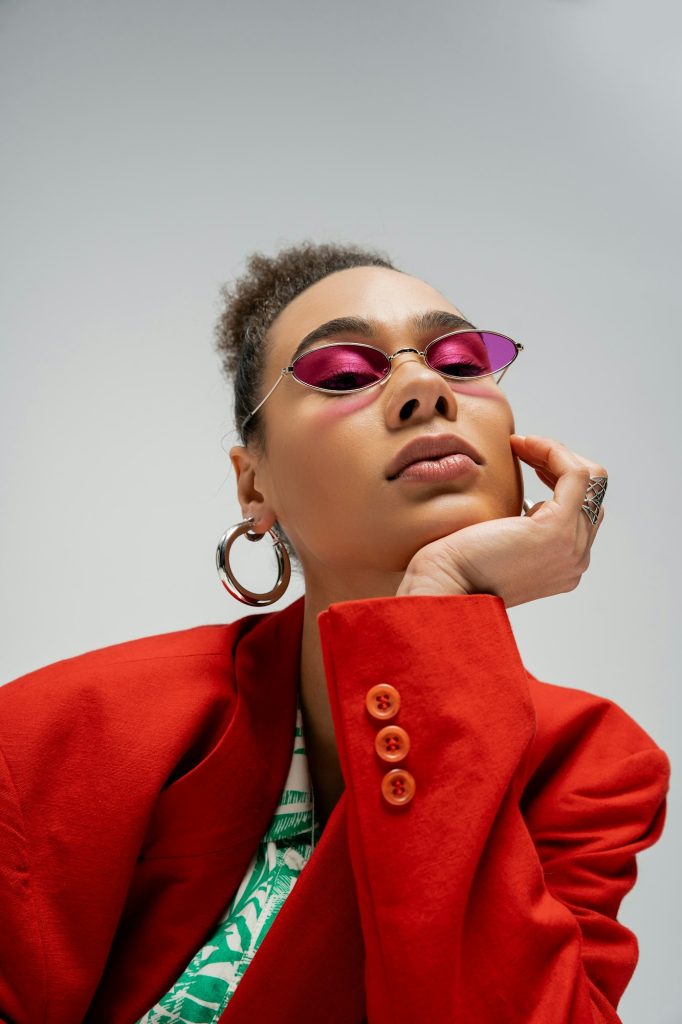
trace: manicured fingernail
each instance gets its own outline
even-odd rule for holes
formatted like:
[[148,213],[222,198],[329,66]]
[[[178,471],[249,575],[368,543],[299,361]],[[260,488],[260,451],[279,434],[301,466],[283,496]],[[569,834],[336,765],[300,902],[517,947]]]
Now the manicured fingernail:
[[525,435],[515,434],[510,435],[510,436],[518,439],[523,441],[527,440]]

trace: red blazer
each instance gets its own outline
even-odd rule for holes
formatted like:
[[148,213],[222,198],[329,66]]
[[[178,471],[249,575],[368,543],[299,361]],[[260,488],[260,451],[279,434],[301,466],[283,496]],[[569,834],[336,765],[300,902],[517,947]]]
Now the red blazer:
[[[615,1009],[637,961],[637,938],[615,918],[621,901],[636,879],[636,853],[656,842],[663,828],[670,766],[666,755],[624,710],[605,698],[539,681],[523,668],[503,602],[493,595],[374,598],[333,604],[317,617],[345,787],[314,852],[222,1016],[232,1024],[583,1024],[619,1021]],[[41,668],[0,689],[0,1019],[11,1024],[132,1024],[171,987],[223,914],[278,803],[290,762],[299,674],[303,597],[281,611],[252,614],[228,625],[206,626],[120,644]],[[381,794],[381,781],[389,765],[378,758],[373,740],[381,724],[367,713],[365,695],[378,682],[393,684],[402,699],[396,719],[412,739],[405,766],[416,779],[415,796],[405,807],[392,807]]]

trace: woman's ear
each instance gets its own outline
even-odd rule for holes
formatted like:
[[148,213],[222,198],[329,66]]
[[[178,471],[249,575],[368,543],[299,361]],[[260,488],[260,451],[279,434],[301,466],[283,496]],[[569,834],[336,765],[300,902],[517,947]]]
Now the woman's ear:
[[246,446],[236,445],[230,449],[229,456],[237,478],[237,496],[244,518],[254,516],[254,532],[263,533],[272,528],[277,516],[270,506],[265,496],[256,488],[255,483],[256,472],[258,468],[258,460]]

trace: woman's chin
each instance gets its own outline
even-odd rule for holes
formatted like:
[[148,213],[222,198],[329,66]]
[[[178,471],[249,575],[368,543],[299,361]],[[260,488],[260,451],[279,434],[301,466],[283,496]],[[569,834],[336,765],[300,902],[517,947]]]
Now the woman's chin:
[[422,516],[420,522],[407,524],[392,535],[384,534],[381,546],[387,557],[382,560],[390,571],[404,571],[417,553],[428,545],[456,533],[464,528],[500,517],[500,515],[482,507],[480,503],[470,503],[467,508],[461,508],[447,516]]

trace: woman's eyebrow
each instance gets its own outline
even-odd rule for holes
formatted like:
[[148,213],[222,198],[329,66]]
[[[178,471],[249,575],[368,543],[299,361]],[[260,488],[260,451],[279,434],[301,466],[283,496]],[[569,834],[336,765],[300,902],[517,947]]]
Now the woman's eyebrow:
[[[329,338],[346,333],[354,333],[370,339],[377,339],[382,323],[379,321],[349,316],[336,318],[321,324],[304,337],[297,347],[292,357],[292,362],[316,341]],[[408,319],[408,328],[419,334],[435,329],[454,330],[465,328],[475,329],[472,324],[460,316],[451,312],[439,310],[428,310],[414,315]]]

